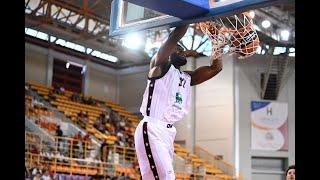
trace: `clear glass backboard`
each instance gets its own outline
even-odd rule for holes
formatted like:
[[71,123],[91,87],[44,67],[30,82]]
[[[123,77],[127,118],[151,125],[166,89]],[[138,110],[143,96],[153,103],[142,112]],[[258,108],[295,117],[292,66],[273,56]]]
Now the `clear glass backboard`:
[[211,19],[217,16],[221,17],[235,14],[254,9],[272,5],[289,0],[147,0],[149,1],[143,0],[113,0],[112,3],[109,35],[112,37],[116,36],[120,36],[134,31],[138,31],[155,28],[163,28],[174,27],[180,24],[189,24],[206,20]]

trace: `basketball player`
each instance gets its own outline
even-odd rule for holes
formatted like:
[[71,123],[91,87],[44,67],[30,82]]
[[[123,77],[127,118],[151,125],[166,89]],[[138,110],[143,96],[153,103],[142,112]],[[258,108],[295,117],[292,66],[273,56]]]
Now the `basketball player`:
[[191,86],[199,84],[213,77],[222,70],[222,64],[221,59],[214,59],[209,66],[204,66],[197,69],[195,71],[181,72],[179,68],[187,63],[184,53],[183,48],[177,45],[178,41],[183,37],[189,25],[185,26],[180,26],[171,32],[166,42],[161,46],[159,50],[151,60],[147,86],[144,93],[142,104],[140,110],[144,117],[135,130],[135,147],[142,178],[144,180],[151,180],[155,179],[166,180],[174,180],[175,178],[172,162],[174,150],[173,144],[176,134],[176,130],[173,124],[183,118],[187,113],[191,99]]

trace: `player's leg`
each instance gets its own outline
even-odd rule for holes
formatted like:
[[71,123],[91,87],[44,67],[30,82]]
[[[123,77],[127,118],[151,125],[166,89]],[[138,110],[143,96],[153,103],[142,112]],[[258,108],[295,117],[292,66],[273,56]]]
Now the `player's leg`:
[[153,173],[150,168],[149,162],[145,149],[144,143],[142,125],[143,123],[142,120],[136,128],[134,138],[135,144],[135,148],[137,156],[139,166],[141,174],[143,180],[153,180],[154,178]]
[[170,147],[166,144],[159,140],[151,140],[150,142],[150,146],[152,150],[153,157],[157,170],[159,177],[162,180],[174,180],[175,178],[175,176],[173,166],[173,160],[170,151]]

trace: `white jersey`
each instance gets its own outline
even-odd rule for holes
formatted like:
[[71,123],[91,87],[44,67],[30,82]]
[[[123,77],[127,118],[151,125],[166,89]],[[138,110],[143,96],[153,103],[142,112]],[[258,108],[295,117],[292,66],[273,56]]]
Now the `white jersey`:
[[172,124],[182,119],[187,113],[189,109],[191,98],[191,79],[190,75],[184,72],[181,72],[172,65],[168,71],[164,76],[160,77],[152,78],[148,78],[148,84],[144,92],[142,104],[140,110],[143,116],[147,116]]

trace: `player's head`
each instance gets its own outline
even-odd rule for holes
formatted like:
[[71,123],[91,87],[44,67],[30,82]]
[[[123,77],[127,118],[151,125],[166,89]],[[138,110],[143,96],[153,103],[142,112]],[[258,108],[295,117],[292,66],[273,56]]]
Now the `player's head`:
[[286,171],[286,180],[295,180],[295,165],[291,165],[291,167],[290,165]]
[[170,58],[170,63],[178,69],[181,69],[179,68],[187,63],[187,62],[184,52],[184,48],[182,46],[178,45],[177,44],[175,51],[171,54],[169,60]]

